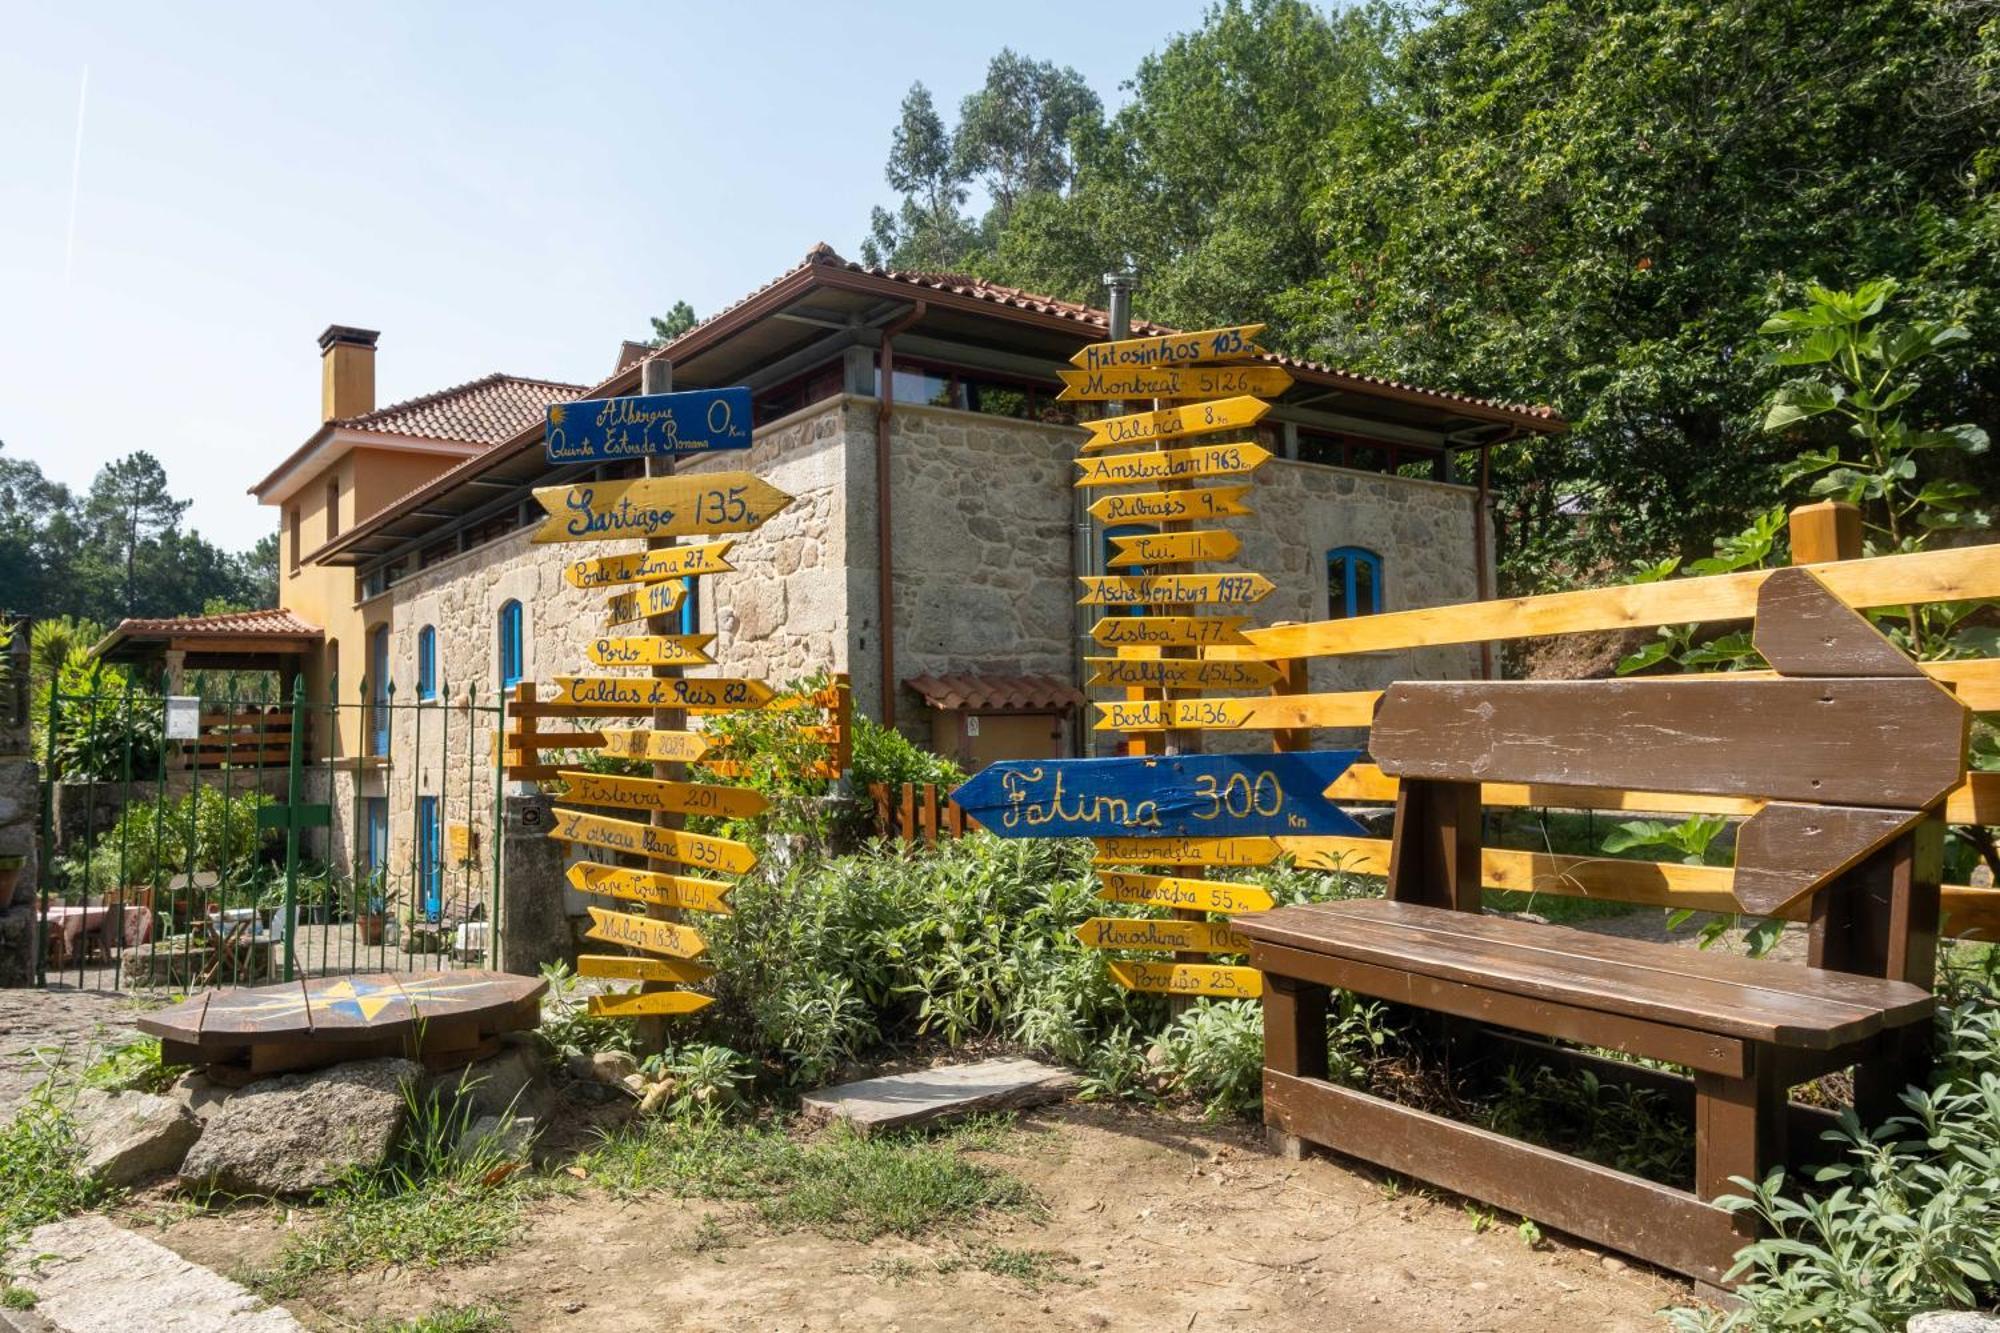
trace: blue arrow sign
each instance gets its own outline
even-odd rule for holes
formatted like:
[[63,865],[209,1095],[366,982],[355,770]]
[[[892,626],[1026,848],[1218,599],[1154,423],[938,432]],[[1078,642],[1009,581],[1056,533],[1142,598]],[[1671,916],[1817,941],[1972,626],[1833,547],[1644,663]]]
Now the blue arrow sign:
[[545,441],[547,458],[550,463],[607,460],[623,458],[747,449],[751,443],[751,393],[745,386],[552,404],[548,409]]
[[1321,793],[1363,754],[1356,750],[1253,754],[1002,761],[990,765],[955,791],[952,798],[984,827],[1001,837],[1162,837],[1310,835],[1364,836],[1365,830]]

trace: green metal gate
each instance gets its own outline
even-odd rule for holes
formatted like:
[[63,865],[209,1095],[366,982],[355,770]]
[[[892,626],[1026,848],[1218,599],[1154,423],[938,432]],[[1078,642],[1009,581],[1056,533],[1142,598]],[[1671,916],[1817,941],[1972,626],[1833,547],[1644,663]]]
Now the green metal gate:
[[[164,675],[157,689],[140,689],[130,674],[98,672],[79,689],[51,688],[44,717],[38,978],[45,984],[183,991],[332,974],[416,971],[487,965],[498,951],[504,696],[435,688],[416,702],[397,701],[393,687],[340,700],[337,681],[319,703],[308,702],[302,679],[283,697],[272,673],[202,679],[184,695]],[[342,754],[342,734],[365,736],[358,753]]]

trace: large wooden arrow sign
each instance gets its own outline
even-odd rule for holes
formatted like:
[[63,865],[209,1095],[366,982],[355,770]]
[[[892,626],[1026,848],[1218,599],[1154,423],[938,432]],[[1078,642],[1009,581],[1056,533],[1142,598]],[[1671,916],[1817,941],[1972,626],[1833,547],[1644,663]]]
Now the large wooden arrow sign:
[[1253,512],[1244,501],[1250,488],[1246,485],[1197,488],[1167,492],[1147,492],[1106,496],[1092,503],[1087,510],[1091,516],[1107,524],[1135,523],[1150,524],[1197,521],[1246,516]]
[[1145,606],[1239,606],[1256,604],[1276,589],[1269,579],[1258,573],[1229,574],[1173,574],[1142,576],[1086,576],[1079,580],[1084,590],[1078,604],[1122,607]]
[[565,578],[572,586],[587,590],[634,582],[654,582],[671,578],[708,575],[733,571],[735,567],[724,558],[734,543],[734,538],[710,543],[677,545],[640,553],[585,559],[569,563],[565,568]]
[[1081,446],[1081,452],[1089,453],[1123,444],[1140,444],[1252,426],[1270,410],[1271,405],[1262,399],[1244,396],[1086,422],[1091,435]]
[[546,409],[545,450],[549,463],[559,463],[748,449],[751,444],[751,390],[738,386],[552,404]]
[[622,945],[677,958],[694,958],[707,951],[706,941],[692,927],[629,913],[609,910],[592,905],[587,908],[593,924],[585,933],[585,937],[597,941]]
[[576,972],[580,977],[686,984],[699,984],[714,976],[714,969],[705,965],[669,958],[653,958],[628,955],[578,955]]
[[588,1012],[591,1017],[620,1018],[673,1015],[694,1012],[715,1002],[713,997],[684,991],[660,991],[599,995],[589,996]]
[[1266,327],[1258,323],[1089,344],[1070,357],[1070,363],[1087,371],[1184,366],[1199,362],[1247,359],[1264,354],[1252,339]]
[[1241,552],[1241,539],[1235,532],[1218,529],[1166,533],[1118,534],[1109,536],[1113,547],[1106,561],[1107,566],[1146,565],[1232,560]]
[[1262,995],[1262,973],[1256,968],[1205,964],[1178,964],[1113,961],[1108,966],[1114,980],[1126,989],[1186,996],[1255,999]]
[[1248,644],[1248,640],[1241,632],[1241,627],[1249,622],[1247,617],[1197,617],[1149,615],[1108,617],[1097,621],[1090,632],[1094,641],[1106,647],[1194,647]]
[[590,482],[537,488],[533,495],[550,515],[532,539],[538,543],[722,534],[752,531],[791,503],[792,498],[750,473],[729,472],[678,475],[613,482]]
[[747,845],[730,840],[557,808],[551,838],[692,865],[718,873],[743,874],[756,867],[757,857]]
[[1248,940],[1222,923],[1198,922],[1169,919],[1092,917],[1073,932],[1087,947],[1111,950],[1152,950],[1207,953],[1247,953]]
[[1251,442],[1230,442],[1148,452],[1096,456],[1075,460],[1081,474],[1074,484],[1078,488],[1148,484],[1250,474],[1271,458],[1269,451]]
[[607,626],[614,626],[678,612],[686,598],[687,590],[683,583],[677,581],[648,584],[638,589],[614,594],[607,602]]
[[1271,893],[1260,886],[1223,881],[1111,871],[1099,871],[1099,899],[1107,902],[1149,905],[1189,911],[1240,913],[1267,911],[1275,904]]
[[1127,837],[1101,837],[1097,839],[1093,864],[1117,867],[1148,865],[1190,866],[1209,865],[1252,867],[1267,865],[1277,860],[1283,848],[1272,837],[1247,837],[1149,838]]
[[951,798],[985,828],[1002,837],[1231,837],[1316,834],[1365,836],[1362,828],[1323,796],[1323,789],[1362,756],[1357,750],[1245,755],[1197,755],[1001,761],[988,766],[956,790]]
[[1188,690],[1243,690],[1267,688],[1281,678],[1278,669],[1266,663],[1235,660],[1089,657],[1084,660],[1094,670],[1089,682],[1091,686]]
[[635,728],[604,728],[600,731],[603,753],[613,757],[646,760],[657,762],[694,762],[702,758],[713,746],[713,742],[702,734],[684,731],[654,730]]
[[608,667],[681,666],[711,665],[714,661],[704,650],[716,637],[711,633],[680,636],[651,636],[605,637],[592,640],[586,647],[586,655],[591,664]]
[[1057,395],[1058,401],[1119,401],[1152,398],[1207,399],[1246,395],[1269,398],[1279,396],[1294,385],[1293,377],[1278,367],[1235,365],[1175,367],[1136,367],[1113,370],[1075,370],[1058,372],[1066,387]]
[[755,709],[764,707],[776,696],[772,688],[761,681],[731,678],[576,677],[559,676],[554,679],[559,691],[556,702],[569,706],[629,713],[678,708],[729,709]]
[[594,773],[577,770],[559,770],[558,777],[567,785],[562,800],[571,803],[611,807],[632,811],[677,813],[736,819],[754,817],[769,808],[767,798],[747,788]]
[[732,885],[722,882],[588,862],[575,862],[565,872],[566,880],[579,891],[655,906],[732,914],[726,896]]

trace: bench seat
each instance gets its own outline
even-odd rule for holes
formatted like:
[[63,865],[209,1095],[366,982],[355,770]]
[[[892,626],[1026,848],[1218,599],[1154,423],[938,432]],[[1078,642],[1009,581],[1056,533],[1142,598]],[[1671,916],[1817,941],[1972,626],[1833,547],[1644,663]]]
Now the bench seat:
[[[1367,900],[1292,906],[1233,920],[1232,928],[1253,940],[1252,963],[1269,972],[1299,975],[1269,950],[1343,960],[1370,969],[1726,1038],[1813,1051],[1839,1051],[1882,1031],[1929,1021],[1935,1003],[1929,990],[1913,984],[1676,945],[1609,937],[1568,928],[1402,902]],[[1362,973],[1330,984],[1388,998]],[[1490,1021],[1509,1025],[1497,1011]]]

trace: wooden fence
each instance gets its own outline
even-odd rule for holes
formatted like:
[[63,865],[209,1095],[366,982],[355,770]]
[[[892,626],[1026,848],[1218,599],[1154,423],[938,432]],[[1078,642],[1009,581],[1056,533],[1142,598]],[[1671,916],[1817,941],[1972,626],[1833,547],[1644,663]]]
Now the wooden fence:
[[200,712],[198,738],[177,743],[171,764],[179,770],[279,766],[289,764],[294,711],[287,704],[264,705],[236,705]]
[[[1431,608],[1246,631],[1248,645],[1209,649],[1210,656],[1274,662],[1287,668],[1285,682],[1249,704],[1244,728],[1273,732],[1273,749],[1304,748],[1311,727],[1368,727],[1378,691],[1299,692],[1304,659],[1444,645],[1752,618],[1757,590],[1769,571],[1750,572]],[[1859,559],[1859,529],[1830,502],[1792,512],[1792,549],[1844,601],[1858,610],[2000,597],[2000,544]],[[1727,868],[1487,848],[1482,855],[1486,887],[1722,912],[1739,910],[1729,891],[1734,871]],[[1760,801],[1650,792],[1485,784],[1481,800],[1492,806],[1537,806],[1662,814],[1749,815]],[[1280,836],[1277,841],[1304,866],[1380,875],[1386,871],[1389,841],[1375,838]],[[2000,940],[2000,890],[1948,884],[1942,893],[1947,935]],[[2000,712],[2000,658],[1923,663],[1925,671],[1949,685],[1974,712]],[[1970,772],[1947,799],[1947,820],[1961,826],[2000,823],[2000,773]],[[1327,792],[1354,803],[1394,801],[1398,783],[1372,765],[1359,764]],[[1804,905],[1787,914],[1803,920]]]
[[874,806],[878,836],[909,842],[921,841],[933,845],[941,838],[960,839],[978,828],[960,806],[934,784],[903,783],[894,791],[888,784],[876,783],[868,787]]

